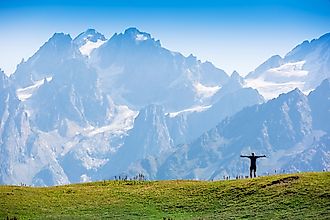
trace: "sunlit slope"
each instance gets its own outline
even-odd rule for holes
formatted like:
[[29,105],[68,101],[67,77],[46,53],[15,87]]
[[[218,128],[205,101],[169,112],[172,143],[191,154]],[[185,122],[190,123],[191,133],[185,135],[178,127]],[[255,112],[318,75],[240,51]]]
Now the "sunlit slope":
[[229,219],[249,218],[266,219],[330,219],[330,172],[306,173],[271,176],[251,179],[209,182],[205,181],[146,181],[142,182],[128,181],[109,181],[54,187],[40,188],[9,186],[0,186],[0,220],[7,217],[22,219],[99,219],[103,218],[120,219]]

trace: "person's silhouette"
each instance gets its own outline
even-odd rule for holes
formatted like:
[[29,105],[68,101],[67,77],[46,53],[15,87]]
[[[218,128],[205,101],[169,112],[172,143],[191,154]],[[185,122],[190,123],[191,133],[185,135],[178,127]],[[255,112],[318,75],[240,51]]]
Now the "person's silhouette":
[[250,159],[250,178],[252,178],[252,171],[254,175],[255,178],[256,176],[256,161],[257,159],[262,157],[266,157],[265,155],[259,156],[255,156],[255,155],[253,152],[251,156],[246,156],[240,155],[240,157],[245,157]]

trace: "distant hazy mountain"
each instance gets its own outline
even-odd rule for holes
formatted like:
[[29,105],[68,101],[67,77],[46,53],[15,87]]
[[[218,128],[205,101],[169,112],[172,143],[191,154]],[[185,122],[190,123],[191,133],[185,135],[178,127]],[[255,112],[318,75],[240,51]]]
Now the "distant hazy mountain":
[[100,79],[100,86],[102,90],[107,92],[116,100],[137,109],[141,108],[150,104],[156,104],[163,105],[166,111],[176,111],[191,107],[193,105],[205,103],[228,79],[227,74],[222,70],[218,69],[208,62],[202,63],[193,56],[185,57],[179,53],[172,52],[162,47],[159,40],[155,40],[150,34],[140,31],[135,28],[129,28],[124,33],[116,34],[109,40],[101,46],[93,51],[90,59],[91,64],[97,68]]
[[[31,122],[29,119],[29,111],[24,110],[24,107],[17,97],[15,92],[15,88],[9,83],[9,79],[0,71],[0,104],[1,108],[0,112],[1,124],[0,133],[1,137],[0,146],[0,184],[15,184],[26,183],[40,185],[52,185],[69,183],[62,169],[54,156],[51,145],[56,143],[46,142],[45,139],[40,138],[39,134],[32,129]],[[38,179],[38,174],[39,173],[47,174],[47,178]]]
[[[145,144],[146,152],[136,155],[136,161],[154,152],[152,143],[161,143],[161,130],[153,129],[152,124],[142,121],[138,123],[139,117],[133,123],[138,111],[143,107],[152,104],[161,104],[164,110],[183,110],[197,104],[202,105],[210,104],[212,95],[228,80],[228,75],[208,62],[202,63],[192,56],[186,57],[161,47],[160,42],[153,39],[150,34],[141,32],[134,28],[130,28],[123,33],[114,35],[109,41],[95,29],[89,29],[72,39],[70,35],[59,33],[54,34],[32,57],[18,65],[16,71],[9,79],[4,76],[6,87],[11,88],[11,103],[10,113],[18,112],[16,117],[26,116],[21,120],[11,118],[11,125],[18,128],[7,127],[1,130],[1,135],[5,135],[1,149],[8,165],[2,166],[1,177],[3,183],[18,183],[23,182],[28,184],[47,185],[84,181],[104,177],[100,168],[106,164],[117,150],[124,146],[122,151],[130,146],[130,142],[137,140]],[[15,139],[19,149],[19,157],[25,160],[14,160],[9,158],[18,156],[12,149],[16,147],[6,143]],[[150,128],[150,132],[143,136],[135,136],[141,128]],[[171,137],[165,135],[163,139],[164,143],[172,143]],[[165,114],[157,111],[155,117],[166,119]],[[4,96],[2,106],[8,107],[8,99]],[[16,134],[23,128],[27,136]],[[26,154],[27,148],[34,153]],[[116,69],[123,69],[121,75]],[[4,117],[2,124],[8,119]]]
[[304,143],[305,147],[303,151],[298,154],[285,157],[286,164],[283,166],[292,171],[299,171],[330,170],[330,128],[329,122],[330,118],[330,79],[328,79],[323,81],[321,85],[315,90],[309,94],[308,98],[311,110],[312,116],[313,129],[315,130],[316,135],[312,138],[309,139],[307,143]]
[[315,39],[311,41],[305,41],[296,47],[283,58],[277,55],[273,56],[258,67],[252,72],[248,74],[246,78],[248,85],[259,90],[262,95],[268,99],[276,97],[280,94],[293,90],[294,88],[298,88],[306,94],[317,87],[323,80],[330,77],[330,33],[321,36],[319,39]]
[[[252,151],[262,155],[267,154],[267,159],[260,159],[258,172],[262,174],[285,170],[287,171],[300,171],[321,170],[329,168],[329,134],[327,130],[328,125],[319,126],[319,119],[328,117],[330,109],[330,98],[329,93],[330,91],[329,80],[326,81],[307,97],[297,89],[287,94],[283,94],[267,103],[246,108],[233,116],[223,121],[213,129],[207,132],[195,141],[190,144],[184,145],[169,157],[165,163],[159,168],[158,177],[162,179],[175,178],[219,179],[224,175],[247,175],[248,171],[248,160],[239,158],[239,154],[250,154]],[[319,111],[315,107],[315,100],[321,100],[322,107]]]
[[318,39],[298,46],[284,58],[274,56],[259,67],[244,80],[236,71],[230,76],[209,62],[202,62],[192,55],[186,57],[179,53],[167,50],[149,34],[130,27],[122,33],[115,34],[108,40],[100,33],[93,29],[86,30],[73,39],[68,34],[56,33],[32,56],[18,65],[14,74],[9,77],[0,71],[0,184],[53,185],[107,179],[120,175],[135,175],[142,172],[148,179],[185,178],[214,179],[227,175],[243,174],[249,163],[237,157],[241,153],[265,153],[270,157],[260,161],[259,173],[270,172],[275,169],[284,169],[293,171],[318,170],[329,167],[329,103],[330,97],[329,80],[324,82],[307,97],[298,88],[266,103],[260,94],[265,95],[267,99],[290,89],[295,84],[305,93],[316,88],[329,73],[329,34]]
[[71,36],[66,34],[60,33],[55,33],[35,54],[26,61],[24,61],[18,65],[16,71],[11,76],[12,79],[17,87],[21,88],[33,85],[36,82],[43,79],[48,77],[52,77],[57,71],[58,73],[58,68],[63,68],[64,62],[71,59],[75,59],[82,58],[82,56],[77,45],[73,43]]
[[110,102],[105,95],[100,92],[97,87],[97,74],[83,62],[79,60],[68,60],[61,65],[53,77],[49,82],[46,79],[43,84],[31,97],[27,102],[28,107],[33,109],[32,119],[41,130],[46,131],[50,131],[63,125],[63,122],[67,119],[76,123],[81,126],[91,125],[96,126],[103,126],[108,123],[111,116],[112,107]]
[[[136,162],[152,157],[152,158],[156,158],[160,161],[170,153],[173,152],[174,146],[169,130],[167,126],[165,113],[163,106],[150,105],[140,110],[141,111],[135,119],[133,128],[128,133],[128,135],[124,142],[122,147],[116,152],[105,167],[103,172],[107,172],[109,178],[122,173],[129,173],[132,175],[136,175],[136,173],[128,172],[132,169],[135,170]],[[152,170],[157,168],[157,166],[149,167],[148,173],[144,172],[149,178],[156,177]]]
[[[259,94],[257,90],[250,88],[246,88],[244,80],[237,72],[234,72],[229,79],[217,93],[212,96],[213,104],[203,109],[198,109],[195,111],[185,111],[174,114],[170,114],[171,120],[169,120],[170,127],[173,128],[169,131],[174,132],[173,136],[175,143],[180,144],[190,142],[197,138],[205,132],[214,127],[225,118],[233,115],[245,107],[263,103],[264,101],[263,97]],[[178,131],[179,128],[182,131]]]

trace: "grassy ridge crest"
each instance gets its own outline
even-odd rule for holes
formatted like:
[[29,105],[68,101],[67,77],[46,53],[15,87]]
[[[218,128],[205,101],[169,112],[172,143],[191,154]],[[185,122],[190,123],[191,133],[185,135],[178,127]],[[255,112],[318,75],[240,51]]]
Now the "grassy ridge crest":
[[12,218],[25,219],[144,219],[241,219],[245,218],[270,219],[330,219],[330,172],[321,172],[319,173],[304,173],[280,175],[238,180],[218,181],[198,181],[182,180],[160,181],[105,181],[89,183],[49,187],[0,186],[0,219]]

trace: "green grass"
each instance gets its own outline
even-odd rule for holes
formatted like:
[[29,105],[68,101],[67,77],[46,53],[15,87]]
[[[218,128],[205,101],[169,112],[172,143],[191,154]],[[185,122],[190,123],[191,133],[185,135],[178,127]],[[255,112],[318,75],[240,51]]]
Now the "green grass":
[[220,181],[211,182],[207,181],[146,181],[142,182],[132,181],[106,181],[83,184],[41,188],[34,187],[0,186],[0,219],[6,219],[6,217],[22,219],[156,219],[244,219],[248,218],[255,219],[330,219],[330,172],[308,173],[281,175],[240,180]]

